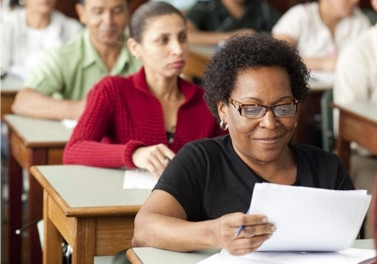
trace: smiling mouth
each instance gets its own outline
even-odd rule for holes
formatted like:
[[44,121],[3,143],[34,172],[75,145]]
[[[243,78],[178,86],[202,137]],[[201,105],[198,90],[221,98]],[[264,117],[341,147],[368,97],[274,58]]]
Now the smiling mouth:
[[255,140],[262,142],[263,143],[274,143],[280,140],[282,136],[276,136],[274,137],[259,138]]

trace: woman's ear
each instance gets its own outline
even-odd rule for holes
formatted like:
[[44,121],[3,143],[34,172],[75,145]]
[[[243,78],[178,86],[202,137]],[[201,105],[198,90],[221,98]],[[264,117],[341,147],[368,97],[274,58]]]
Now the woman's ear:
[[127,46],[129,50],[134,57],[138,59],[140,59],[141,55],[140,49],[140,45],[135,39],[130,37],[127,41]]
[[85,8],[82,4],[78,3],[75,6],[75,10],[78,16],[80,22],[85,25],[86,21],[85,16],[85,12],[84,8]]
[[221,120],[225,120],[226,118],[226,110],[227,106],[223,101],[219,101],[217,104],[218,113]]

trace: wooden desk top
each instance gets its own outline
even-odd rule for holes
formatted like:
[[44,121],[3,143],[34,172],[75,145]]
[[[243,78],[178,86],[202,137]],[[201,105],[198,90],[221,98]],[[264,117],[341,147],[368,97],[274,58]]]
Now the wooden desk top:
[[113,214],[120,215],[135,214],[150,194],[150,190],[128,189],[123,189],[124,169],[109,169],[99,168],[77,165],[56,165],[48,166],[35,166],[31,168],[31,172],[41,185],[58,204],[66,216],[80,217],[104,215],[108,216]]
[[194,44],[190,45],[190,52],[195,53],[202,55],[206,57],[208,57],[208,59],[212,57],[216,50],[216,46],[208,45],[192,45]]
[[377,103],[375,102],[364,102],[360,103],[349,103],[345,104],[341,103],[334,103],[334,107],[339,109],[348,113],[354,114],[360,117],[371,121],[377,123]]
[[69,139],[73,130],[68,128],[60,121],[52,120],[39,119],[16,115],[5,115],[4,119],[5,123],[9,126],[9,128],[16,132],[23,141],[26,146],[31,147],[54,146],[64,146]]
[[194,264],[216,253],[220,252],[220,249],[213,249],[203,250],[186,253],[177,252],[159,249],[147,247],[141,247],[139,248],[134,248],[127,250],[126,254],[129,261],[133,264],[146,264],[159,263],[162,259],[164,263]]
[[[160,259],[165,263],[193,264],[198,262],[220,251],[219,249],[214,249],[204,250],[186,253],[175,252],[153,248],[147,247],[143,247],[139,248],[134,248],[127,250],[127,257],[129,261],[133,264],[147,264],[158,263]],[[363,240],[356,240],[352,247],[354,248],[369,249],[374,249],[374,243],[373,239],[367,239]]]

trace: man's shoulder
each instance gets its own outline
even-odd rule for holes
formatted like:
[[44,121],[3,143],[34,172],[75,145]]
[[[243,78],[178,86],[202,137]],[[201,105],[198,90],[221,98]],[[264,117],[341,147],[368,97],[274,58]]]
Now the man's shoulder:
[[85,30],[82,32],[76,37],[59,47],[54,49],[51,49],[49,53],[53,55],[59,56],[65,59],[74,58],[74,56],[81,56],[86,53],[83,52],[85,48]]

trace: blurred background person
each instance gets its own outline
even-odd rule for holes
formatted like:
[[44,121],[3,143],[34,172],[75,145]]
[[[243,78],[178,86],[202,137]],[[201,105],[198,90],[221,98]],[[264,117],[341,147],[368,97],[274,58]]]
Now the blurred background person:
[[273,28],[272,32],[274,37],[287,41],[297,48],[301,57],[303,57],[304,61],[309,69],[315,71],[334,71],[338,54],[348,43],[357,37],[370,26],[370,22],[367,16],[362,13],[358,6],[359,0],[320,0],[315,2],[295,5],[284,14]]
[[[335,79],[333,93],[335,103],[347,104],[356,102],[361,104],[364,102],[374,102],[377,110],[377,24],[376,24],[359,37],[351,43],[340,53],[335,72]],[[352,150],[350,170],[350,175],[356,188],[361,189],[367,189],[369,194],[373,194],[374,179],[377,169],[377,158],[369,152],[355,144],[351,144]],[[337,109],[334,109],[334,127],[335,135],[338,135],[339,113]],[[369,239],[373,237],[372,231],[370,229],[370,224],[367,224],[366,235]],[[372,7],[377,13],[377,0],[371,0]],[[370,213],[367,218],[370,223]]]
[[140,64],[130,53],[125,44],[127,40],[125,29],[129,19],[129,0],[82,0],[75,6],[80,20],[87,28],[73,40],[56,49],[49,50],[41,62],[24,84],[24,88],[17,93],[12,109],[13,113],[33,117],[59,120],[66,119],[77,120],[85,108],[86,95],[100,79],[107,75],[121,75],[126,76],[135,72],[140,68]]
[[188,10],[187,15],[187,23],[189,35],[189,42],[194,44],[215,45],[229,37],[237,33],[270,32],[280,16],[279,12],[264,0],[199,0],[193,7]]
[[7,13],[1,24],[1,75],[10,74],[17,77],[22,80],[27,79],[34,68],[38,66],[44,53],[48,49],[55,48],[60,46],[78,35],[82,29],[82,25],[75,19],[67,17],[59,11],[54,9],[57,0],[26,0],[24,8],[17,8],[11,11],[2,11]]
[[217,136],[225,133],[221,129],[205,103],[203,97],[204,92],[202,88],[179,77],[187,59],[189,48],[187,40],[187,30],[185,18],[179,10],[165,2],[148,2],[137,8],[130,21],[130,37],[127,44],[133,55],[142,61],[143,67],[135,74],[127,77],[115,76],[107,77],[100,81],[88,95],[87,105],[64,151],[63,163],[68,164],[78,164],[102,167],[121,167],[146,169],[158,177],[175,154],[186,143],[197,139]]

